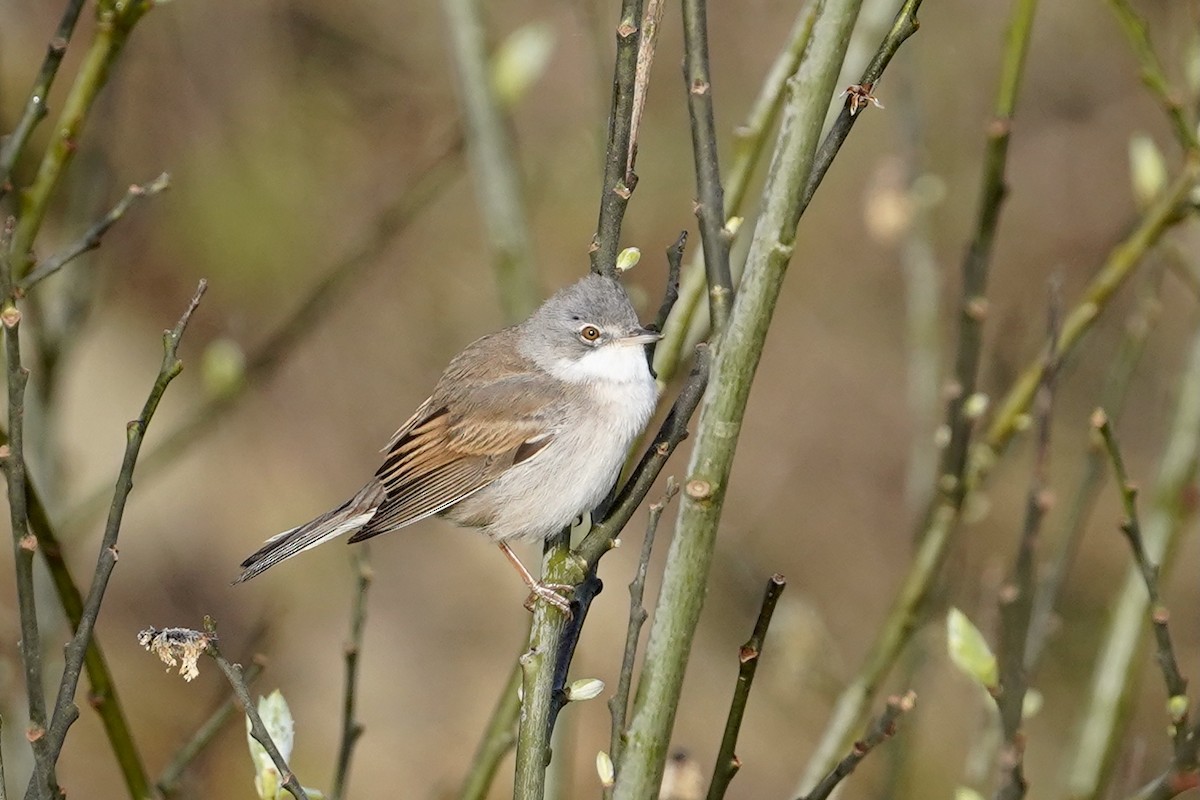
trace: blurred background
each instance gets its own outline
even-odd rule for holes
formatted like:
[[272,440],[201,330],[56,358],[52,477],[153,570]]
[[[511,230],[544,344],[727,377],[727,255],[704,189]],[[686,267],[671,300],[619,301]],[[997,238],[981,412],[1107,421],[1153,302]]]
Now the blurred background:
[[[60,356],[53,405],[33,426],[52,438],[33,444],[32,470],[64,524],[68,558],[80,576],[90,575],[103,517],[78,513],[79,503],[114,480],[128,420],[137,415],[160,363],[160,332],[174,323],[201,277],[211,284],[182,346],[186,371],[168,392],[146,442],[151,450],[216,393],[231,391],[242,355],[254,353],[337,263],[365,250],[345,284],[312,306],[276,367],[251,384],[176,461],[140,471],[120,539],[120,558],[97,629],[152,776],[229,690],[211,663],[188,685],[136,645],[137,630],[218,620],[225,654],[243,662],[262,652],[269,663],[254,691],[283,690],[297,719],[293,766],[306,785],[328,790],[333,775],[354,575],[349,550],[335,545],[305,554],[245,585],[230,586],[239,562],[265,539],[342,501],[377,468],[378,449],[428,392],[450,357],[504,320],[470,176],[449,149],[461,118],[445,17],[437,2],[165,2],[139,23],[103,94],[39,243],[43,256],[72,240],[133,184],[170,171],[172,189],[135,207],[103,243],[44,288],[46,326],[75,331]],[[736,676],[738,647],[750,633],[766,578],[777,571],[789,579],[744,722],[732,798],[789,797],[840,689],[859,667],[906,571],[952,350],[959,265],[971,232],[1008,4],[925,3],[919,33],[903,47],[876,93],[886,110],[867,109],[806,215],[747,414],[707,599],[672,742],[710,771]],[[1108,9],[1081,0],[1040,7],[1010,152],[1009,186],[992,273],[982,391],[999,397],[1043,343],[1049,278],[1059,276],[1068,308],[1135,217],[1127,157],[1131,135],[1150,135],[1173,169],[1179,158],[1163,114],[1139,83],[1137,63]],[[527,632],[524,588],[497,552],[476,534],[435,520],[371,543],[372,587],[361,668],[361,738],[351,776],[351,797],[449,797],[455,790]],[[596,216],[617,4],[584,1],[488,3],[488,36],[496,42],[535,22],[553,38],[547,70],[511,113],[539,281],[545,294],[583,275]],[[887,691],[915,688],[919,710],[852,780],[848,797],[938,797],[958,786],[991,710],[986,697],[947,662],[942,619],[951,604],[994,633],[996,591],[1014,555],[1033,453],[1022,440],[996,470],[953,553],[915,656],[888,681]],[[1131,563],[1111,483],[1092,516],[1060,604],[1061,617],[1034,682],[1045,702],[1028,727],[1028,773],[1037,797],[1057,794],[1113,592]],[[645,254],[627,280],[645,320],[658,308],[666,267],[660,252],[694,222],[692,156],[682,81],[678,7],[667,6],[623,239]],[[1133,479],[1151,486],[1174,405],[1176,381],[1197,320],[1195,289],[1170,270],[1119,429]],[[798,3],[746,0],[710,7],[713,90],[724,157],[798,11]],[[1136,279],[1116,300],[1061,376],[1050,477],[1059,502],[1046,521],[1043,553],[1055,552],[1089,445],[1088,420],[1138,294]],[[644,512],[600,569],[608,588],[593,607],[573,672],[615,684]],[[0,0],[0,129],[11,131],[61,10],[56,2]],[[1141,688],[1117,783],[1126,790],[1160,773],[1168,757],[1162,685],[1146,642]],[[71,795],[105,800],[126,794],[82,685],[81,712],[58,773]],[[23,700],[12,570],[0,570],[0,691],[10,783],[23,774]],[[1184,674],[1200,672],[1200,541],[1189,526],[1165,591]],[[609,742],[609,711],[600,699],[565,710],[563,797],[595,796],[594,754]],[[253,797],[253,772],[236,719],[187,774],[181,797]],[[1169,74],[1180,87],[1198,16],[1195,2],[1141,3]],[[932,290],[940,319],[919,349],[941,372],[912,379],[911,298]],[[94,24],[87,8],[29,153],[39,153]],[[433,163],[441,172],[406,225],[380,218]],[[1197,231],[1180,229],[1146,266],[1161,270],[1171,258],[1196,267]],[[42,599],[47,642],[68,639],[48,584]],[[674,514],[668,511],[646,597],[652,601]],[[847,66],[857,75],[880,37],[876,32]],[[48,675],[57,676],[61,651],[47,647]],[[492,796],[510,794],[508,761]],[[686,443],[665,473],[682,476]],[[30,180],[36,161],[18,164],[18,184]],[[922,227],[907,228],[915,201]]]

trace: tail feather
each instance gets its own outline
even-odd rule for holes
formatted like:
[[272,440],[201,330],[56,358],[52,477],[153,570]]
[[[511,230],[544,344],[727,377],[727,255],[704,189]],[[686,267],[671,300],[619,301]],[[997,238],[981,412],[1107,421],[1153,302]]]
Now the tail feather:
[[372,481],[344,504],[302,525],[279,533],[267,540],[261,548],[242,562],[243,572],[233,583],[240,583],[250,579],[286,559],[344,534],[359,530],[370,521],[385,498],[385,492],[379,481]]

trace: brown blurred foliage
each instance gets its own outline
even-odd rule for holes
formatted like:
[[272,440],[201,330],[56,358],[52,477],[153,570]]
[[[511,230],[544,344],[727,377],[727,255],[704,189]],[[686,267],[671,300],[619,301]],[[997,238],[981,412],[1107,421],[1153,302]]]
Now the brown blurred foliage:
[[[175,321],[200,276],[211,286],[184,344],[185,369],[150,430],[149,447],[206,396],[202,354],[217,340],[252,350],[297,303],[328,263],[360,241],[381,209],[454,132],[458,113],[443,17],[436,3],[181,0],[156,8],[136,29],[93,116],[41,247],[66,243],[133,183],[170,171],[174,188],[136,209],[90,254],[46,288],[61,297],[70,282],[95,282],[84,331],[68,354],[51,422],[62,458],[33,457],[32,470],[61,508],[116,474],[127,419],[135,415],[158,367],[160,331]],[[843,681],[856,669],[904,574],[915,511],[904,495],[909,449],[934,433],[914,423],[906,403],[905,288],[896,241],[880,235],[880,191],[898,158],[917,164],[944,189],[930,219],[947,321],[974,207],[1007,4],[980,2],[924,5],[921,32],[904,47],[877,93],[887,109],[868,109],[807,214],[741,439],[720,547],[673,742],[709,768],[763,580],[775,571],[790,578],[737,749],[745,763],[730,797],[780,796],[793,786]],[[279,374],[251,391],[185,458],[158,474],[138,477],[121,538],[121,557],[98,628],[152,776],[228,689],[213,666],[186,685],[136,646],[137,630],[217,618],[229,657],[269,656],[258,691],[281,687],[297,719],[295,768],[307,786],[329,787],[337,744],[342,660],[354,580],[348,554],[333,545],[305,555],[244,586],[230,587],[237,563],[266,537],[336,504],[376,467],[377,451],[463,344],[503,324],[469,178],[457,177],[344,295],[322,308]],[[1010,188],[994,264],[983,389],[995,397],[1042,342],[1047,278],[1057,272],[1069,303],[1133,217],[1126,152],[1131,134],[1150,133],[1174,157],[1165,118],[1139,84],[1136,64],[1107,9],[1081,0],[1041,7],[1009,159]],[[527,630],[522,588],[494,549],[473,534],[435,520],[373,544],[374,583],[362,665],[361,740],[351,781],[352,797],[446,797],[455,788]],[[611,61],[610,4],[585,1],[489,3],[490,32],[497,39],[532,20],[550,24],[557,41],[548,72],[513,113],[540,281],[549,291],[583,273],[596,210]],[[1129,565],[1115,492],[1107,493],[1094,516],[1062,602],[1063,618],[1035,683],[1046,703],[1029,727],[1028,773],[1037,793],[1059,777],[1113,587]],[[855,778],[851,796],[948,796],[988,710],[977,690],[946,663],[940,611],[920,637],[919,710]],[[692,219],[694,181],[682,82],[677,10],[669,8],[639,148],[639,177],[623,237],[646,254],[632,277],[646,317],[654,313],[665,267],[659,254]],[[994,619],[996,580],[1015,550],[1031,456],[1021,443],[988,484],[989,513],[973,521],[952,554],[938,606],[959,605],[986,628]],[[1194,294],[1169,274],[1159,322],[1118,427],[1135,480],[1151,483],[1184,345],[1197,321]],[[717,126],[728,132],[741,120],[796,10],[796,4],[750,0],[710,9]],[[1088,418],[1134,296],[1126,290],[1061,377],[1051,477],[1060,498],[1072,492],[1088,445]],[[54,2],[5,0],[0,5],[0,129],[10,130],[60,10]],[[636,547],[627,546],[603,562],[608,589],[596,604],[573,673],[615,681]],[[85,707],[65,750],[59,778],[74,796],[103,800],[125,796],[98,723]],[[252,773],[240,724],[232,724],[189,774],[184,797],[252,797]],[[1200,541],[1188,536],[1166,592],[1185,673],[1200,665]],[[1130,786],[1159,772],[1167,752],[1161,682],[1148,669],[1128,742]],[[608,710],[595,700],[566,712],[571,787],[562,796],[593,796],[595,752],[608,744]],[[8,746],[17,742],[24,717],[10,569],[0,571],[0,703]],[[1194,3],[1144,3],[1165,62],[1176,65],[1196,22]],[[93,23],[87,10],[50,103],[56,109]],[[68,544],[78,574],[90,575],[98,522]],[[68,632],[51,612],[44,623],[51,676]],[[1061,534],[1061,504],[1047,521],[1047,538]],[[86,313],[48,301],[46,313]],[[1173,241],[1195,252],[1196,232]]]

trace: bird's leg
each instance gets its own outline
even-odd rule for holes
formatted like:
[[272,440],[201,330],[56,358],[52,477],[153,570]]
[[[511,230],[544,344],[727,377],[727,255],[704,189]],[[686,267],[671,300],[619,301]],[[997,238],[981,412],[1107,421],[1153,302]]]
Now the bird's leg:
[[498,546],[532,592],[524,603],[526,609],[532,611],[534,602],[539,598],[559,609],[570,619],[572,615],[569,602],[566,596],[574,591],[574,587],[568,584],[549,584],[534,578],[530,572],[506,543],[499,541]]

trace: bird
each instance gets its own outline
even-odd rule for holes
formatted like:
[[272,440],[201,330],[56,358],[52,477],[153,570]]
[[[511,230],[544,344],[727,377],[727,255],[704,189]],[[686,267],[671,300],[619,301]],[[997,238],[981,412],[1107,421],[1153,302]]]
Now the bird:
[[275,535],[242,562],[238,584],[299,553],[349,533],[349,543],[361,542],[434,516],[481,531],[499,547],[530,590],[527,609],[539,598],[570,615],[569,587],[536,580],[509,546],[512,541],[545,540],[596,507],[611,490],[633,444],[644,430],[656,407],[659,392],[645,350],[662,335],[641,325],[626,290],[615,278],[593,273],[549,297],[527,320],[476,340],[451,360],[430,394],[385,444],[383,463],[361,489],[342,504],[308,522]]

